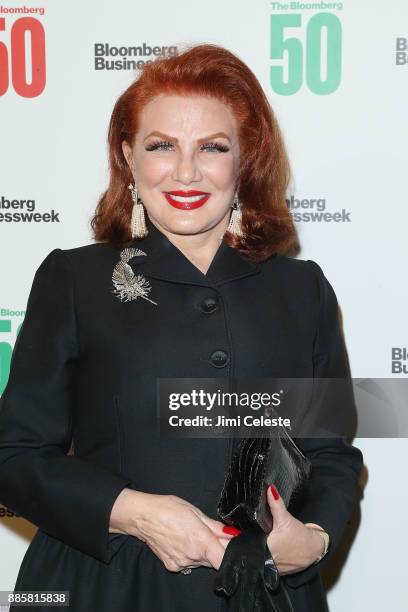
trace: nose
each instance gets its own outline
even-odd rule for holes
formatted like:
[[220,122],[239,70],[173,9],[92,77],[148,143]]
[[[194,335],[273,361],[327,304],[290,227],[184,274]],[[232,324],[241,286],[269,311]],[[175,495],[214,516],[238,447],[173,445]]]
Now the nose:
[[172,178],[176,181],[179,181],[185,184],[189,184],[193,181],[200,181],[202,177],[201,173],[198,167],[197,161],[193,153],[185,152],[180,152],[177,158]]

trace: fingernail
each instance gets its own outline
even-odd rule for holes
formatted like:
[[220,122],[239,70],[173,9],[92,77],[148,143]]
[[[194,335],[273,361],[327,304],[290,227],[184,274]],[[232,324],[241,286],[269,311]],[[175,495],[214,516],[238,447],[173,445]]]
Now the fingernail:
[[274,484],[271,484],[270,487],[272,494],[275,500],[278,500],[279,498],[279,494]]
[[234,535],[235,536],[240,534],[241,532],[241,530],[232,526],[226,526],[223,526],[223,531],[228,534],[230,535]]

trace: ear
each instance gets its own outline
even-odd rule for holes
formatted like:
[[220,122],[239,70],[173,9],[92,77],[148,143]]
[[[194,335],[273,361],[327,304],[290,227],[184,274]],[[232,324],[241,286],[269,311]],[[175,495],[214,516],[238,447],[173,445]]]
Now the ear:
[[126,140],[122,141],[122,148],[123,154],[127,162],[132,173],[133,174],[134,174],[133,169],[133,159],[132,150],[130,146]]

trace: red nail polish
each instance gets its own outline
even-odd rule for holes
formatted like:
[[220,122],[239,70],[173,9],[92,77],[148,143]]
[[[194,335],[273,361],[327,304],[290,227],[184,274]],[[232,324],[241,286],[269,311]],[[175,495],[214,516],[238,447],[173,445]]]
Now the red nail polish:
[[232,526],[227,526],[227,525],[223,527],[223,531],[228,534],[230,535],[234,535],[235,536],[240,534],[242,532],[239,529]]
[[279,494],[274,484],[271,484],[270,487],[272,494],[275,500],[278,500],[279,498]]

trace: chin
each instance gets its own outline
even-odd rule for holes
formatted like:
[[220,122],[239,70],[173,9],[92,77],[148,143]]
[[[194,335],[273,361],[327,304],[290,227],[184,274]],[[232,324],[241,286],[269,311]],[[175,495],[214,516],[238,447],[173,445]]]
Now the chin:
[[170,230],[181,235],[192,235],[204,232],[210,228],[206,225],[193,223],[188,223],[186,224],[174,224]]
[[186,211],[182,211],[182,214],[174,216],[167,221],[166,225],[170,231],[177,233],[184,234],[194,234],[202,232],[207,230],[212,227],[216,223],[209,220],[198,219],[196,215],[195,219],[192,214],[186,214]]

